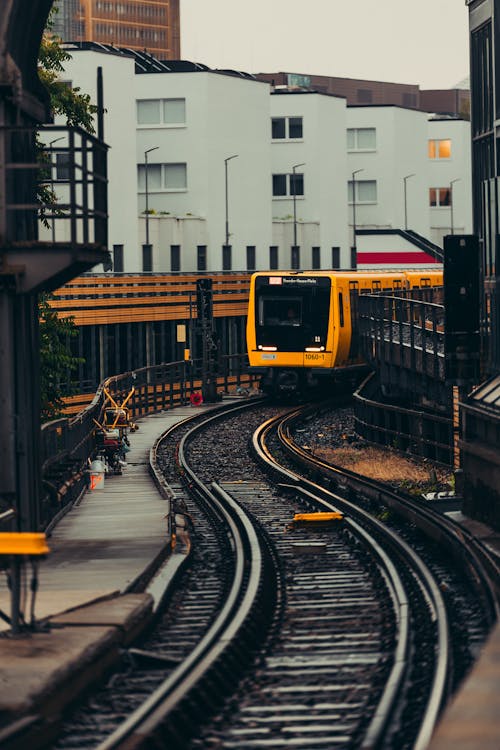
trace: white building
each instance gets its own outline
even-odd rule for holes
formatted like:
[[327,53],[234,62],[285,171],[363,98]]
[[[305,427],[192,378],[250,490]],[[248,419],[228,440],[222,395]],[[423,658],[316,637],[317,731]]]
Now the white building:
[[471,234],[473,230],[472,211],[471,140],[470,121],[436,116],[430,116],[428,123],[428,150],[427,154],[429,195],[428,199],[429,211],[429,229],[428,238],[441,246],[443,237],[448,234]]
[[[136,157],[138,165],[139,212],[144,212],[146,199],[145,152],[152,149],[148,155],[148,208],[156,213],[148,216],[149,239],[153,247],[153,268],[158,271],[181,270],[241,270],[266,266],[271,235],[271,204],[267,185],[270,159],[269,118],[269,85],[246,76],[224,74],[193,66],[191,72],[176,72],[174,63],[168,62],[173,71],[136,74],[134,89],[137,111]],[[146,244],[146,226],[143,220],[141,242]],[[180,263],[174,262],[180,252]],[[223,245],[232,247],[223,252]]]
[[271,263],[271,267],[292,268],[330,268],[334,265],[348,267],[350,260],[348,248],[346,187],[346,154],[345,145],[346,111],[345,99],[307,91],[301,92],[276,91],[271,95],[272,185],[273,244],[277,249],[279,266]]
[[[210,70],[204,66],[182,61],[159,62],[145,54],[120,51],[90,42],[69,50],[73,59],[66,64],[65,78],[96,99],[97,68],[102,70],[104,97],[104,137],[109,146],[109,245],[114,257],[114,271],[151,272],[351,267],[352,247],[359,251],[363,242],[383,243],[383,232],[393,232],[392,247],[399,242],[393,235],[406,229],[439,244],[443,235],[451,232],[471,232],[470,159],[470,123],[459,120],[430,118],[426,113],[394,106],[346,106],[344,98],[302,90],[276,90],[246,74]],[[446,189],[453,185],[453,206],[447,205]],[[405,236],[400,243],[411,243],[411,237]],[[365,234],[354,236],[354,226]]]
[[65,63],[64,80],[80,88],[82,92],[89,95],[93,103],[97,103],[98,69],[101,68],[104,99],[104,140],[109,145],[108,160],[108,205],[109,221],[108,225],[109,247],[116,257],[126,258],[126,271],[138,271],[141,267],[138,239],[139,225],[137,206],[137,191],[135,143],[136,138],[135,103],[132,93],[135,77],[134,59],[108,50],[82,50],[71,47],[70,51],[72,58]]

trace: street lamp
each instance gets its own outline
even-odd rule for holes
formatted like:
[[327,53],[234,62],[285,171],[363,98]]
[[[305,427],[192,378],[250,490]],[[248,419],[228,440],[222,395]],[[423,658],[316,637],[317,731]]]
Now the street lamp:
[[[60,141],[64,139],[64,135],[49,142],[50,156],[50,181],[51,197],[51,201],[55,204],[54,184],[53,175],[52,152],[52,148],[55,143]],[[55,217],[54,213],[55,207],[53,204],[52,211],[52,243],[55,244]]]
[[451,181],[450,182],[450,203],[451,225],[451,235],[455,234],[454,233],[453,200],[453,184],[461,180],[461,178],[457,178]]
[[404,206],[405,228],[405,232],[408,228],[407,219],[407,186],[406,184],[408,179],[416,175],[413,173],[408,175],[407,175],[403,178],[404,184]]
[[238,157],[240,155],[233,155],[224,159],[225,169],[225,242],[226,248],[229,244],[229,232],[228,209],[228,162],[233,159]]
[[148,183],[148,154],[153,151],[158,149],[160,147],[152,147],[144,151],[145,165],[145,206],[146,228],[146,244],[149,248],[149,202]]
[[297,168],[305,165],[305,163],[295,164],[292,168],[293,178],[293,202],[294,234],[293,232],[294,240],[294,248],[298,247],[297,246],[297,232],[296,209],[296,173],[295,171]]
[[353,196],[352,194],[353,202],[353,248],[355,254],[356,252],[356,196],[355,179],[355,175],[365,170],[363,169],[359,169],[352,172],[352,190]]

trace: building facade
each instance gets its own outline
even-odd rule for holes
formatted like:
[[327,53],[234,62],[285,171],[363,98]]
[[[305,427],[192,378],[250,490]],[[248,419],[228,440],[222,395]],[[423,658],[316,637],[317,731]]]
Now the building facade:
[[274,88],[295,90],[299,89],[310,90],[344,97],[349,106],[362,105],[392,105],[424,111],[461,116],[467,116],[470,110],[470,93],[468,88],[464,86],[446,90],[421,90],[418,85],[327,76],[299,73],[276,72],[272,73],[257,73],[256,77],[267,82]]
[[58,12],[55,17],[54,30],[64,41],[90,41],[149,52],[161,59],[180,59],[180,17],[179,0],[58,0]]
[[[470,191],[469,122],[451,117],[435,118],[417,110],[391,105],[347,107],[345,98],[303,89],[277,90],[247,74],[216,70],[184,61],[161,61],[145,53],[89,43],[66,45],[73,58],[66,65],[65,79],[96,97],[98,72],[103,83],[104,137],[109,144],[110,245],[116,271],[137,272],[248,271],[270,268],[350,268],[355,265],[358,241],[366,242],[366,233],[407,229],[438,245],[454,224],[459,231],[470,231]],[[363,240],[354,234],[363,230]]]

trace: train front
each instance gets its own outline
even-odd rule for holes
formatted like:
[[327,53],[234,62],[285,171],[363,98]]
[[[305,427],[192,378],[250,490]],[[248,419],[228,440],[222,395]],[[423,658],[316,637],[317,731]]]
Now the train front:
[[332,317],[330,313],[332,285],[332,279],[327,275],[300,273],[279,273],[253,274],[251,282],[247,328],[247,347],[250,366],[253,372],[261,373],[261,388],[264,392],[279,395],[302,393],[317,386],[321,375],[332,370],[333,354],[334,326],[330,322]]

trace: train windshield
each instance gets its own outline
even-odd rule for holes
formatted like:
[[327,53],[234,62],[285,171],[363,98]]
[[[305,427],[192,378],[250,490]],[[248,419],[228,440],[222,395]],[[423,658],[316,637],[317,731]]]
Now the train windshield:
[[256,342],[258,347],[274,347],[282,351],[302,351],[312,347],[320,349],[325,348],[328,332],[329,310],[331,283],[330,279],[321,277],[257,277],[255,289],[256,309]]

